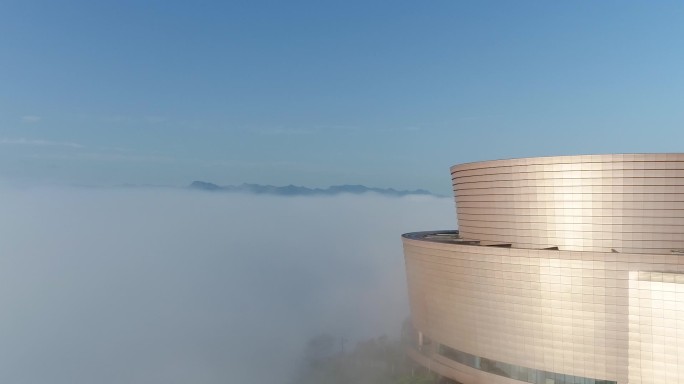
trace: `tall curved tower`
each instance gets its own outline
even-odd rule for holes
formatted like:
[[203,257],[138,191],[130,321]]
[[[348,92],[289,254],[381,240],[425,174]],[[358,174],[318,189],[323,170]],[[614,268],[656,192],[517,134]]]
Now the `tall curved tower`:
[[409,353],[417,361],[432,370],[464,384],[513,384],[523,382],[545,384],[587,384],[684,383],[684,154],[628,154],[622,155],[568,156],[489,161],[457,165],[451,168],[459,231],[404,233],[403,238],[410,306],[415,338]]

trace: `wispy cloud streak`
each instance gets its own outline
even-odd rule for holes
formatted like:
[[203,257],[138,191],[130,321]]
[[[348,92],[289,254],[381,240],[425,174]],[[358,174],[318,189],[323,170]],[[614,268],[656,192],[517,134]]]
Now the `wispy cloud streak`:
[[31,115],[26,115],[21,117],[21,121],[24,123],[36,123],[41,121],[43,119],[39,116]]
[[80,148],[84,148],[84,146],[80,144],[72,142],[53,141],[47,140],[37,139],[15,138],[0,138],[0,145],[12,145],[35,146],[44,146],[59,147]]

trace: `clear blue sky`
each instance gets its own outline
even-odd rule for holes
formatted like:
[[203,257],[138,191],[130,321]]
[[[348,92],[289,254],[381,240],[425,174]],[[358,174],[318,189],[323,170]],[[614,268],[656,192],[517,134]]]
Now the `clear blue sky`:
[[196,179],[230,185],[245,182],[318,186],[351,183],[400,188],[424,188],[445,194],[450,192],[449,166],[456,163],[497,158],[616,152],[676,152],[684,150],[684,2],[562,1],[259,1],[20,1],[0,3],[0,179],[9,182],[108,185],[127,183],[184,185]]

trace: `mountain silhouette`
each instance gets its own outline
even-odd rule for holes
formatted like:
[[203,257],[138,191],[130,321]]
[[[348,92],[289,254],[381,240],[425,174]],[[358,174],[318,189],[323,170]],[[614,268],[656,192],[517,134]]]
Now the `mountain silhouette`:
[[434,195],[430,192],[422,189],[412,190],[397,190],[390,188],[379,188],[369,187],[362,185],[343,185],[331,186],[325,189],[317,188],[311,188],[293,185],[279,186],[252,184],[245,183],[240,185],[219,186],[213,183],[202,181],[193,181],[188,188],[207,191],[276,195],[285,196],[311,196],[318,195],[322,196],[344,194],[361,194],[370,192],[390,196],[423,195]]

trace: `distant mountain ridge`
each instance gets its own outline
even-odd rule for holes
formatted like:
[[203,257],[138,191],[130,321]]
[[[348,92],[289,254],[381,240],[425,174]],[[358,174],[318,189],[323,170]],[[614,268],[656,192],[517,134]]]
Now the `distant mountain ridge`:
[[383,195],[399,197],[409,195],[430,195],[435,196],[431,192],[422,189],[412,190],[396,190],[392,188],[379,188],[369,187],[362,185],[341,185],[333,186],[323,189],[291,185],[285,186],[278,186],[254,184],[244,184],[236,186],[221,186],[209,182],[199,181],[193,181],[188,188],[207,191],[259,194],[263,194],[285,196],[328,196],[346,193],[353,194],[361,194],[369,192],[377,193]]

